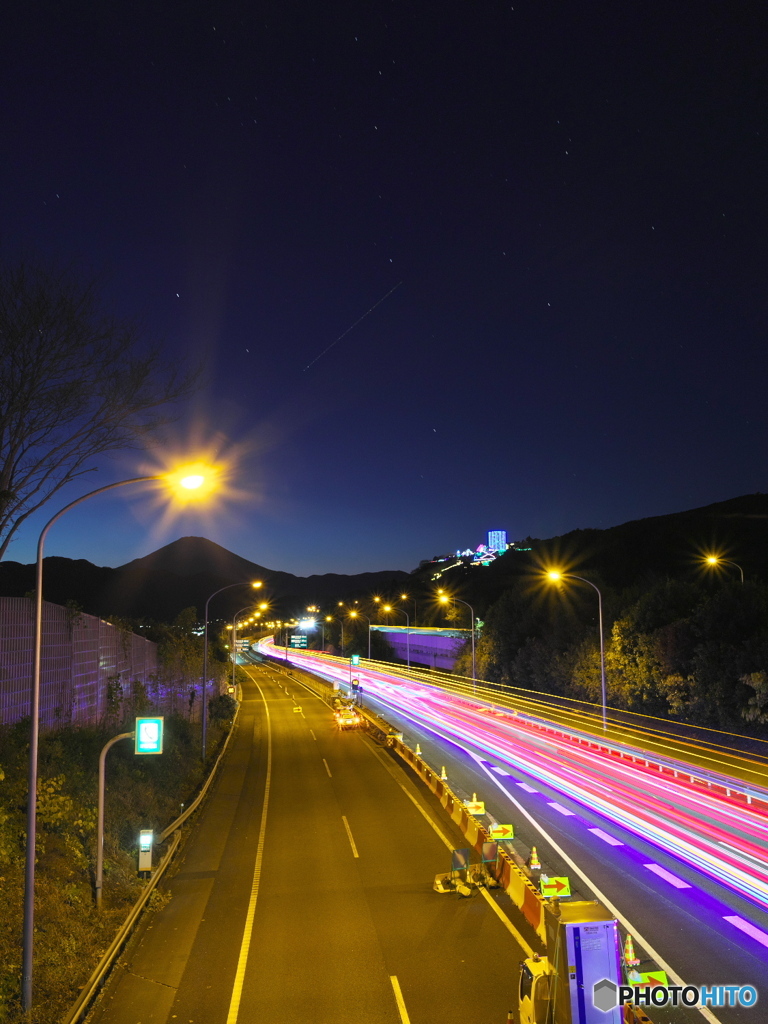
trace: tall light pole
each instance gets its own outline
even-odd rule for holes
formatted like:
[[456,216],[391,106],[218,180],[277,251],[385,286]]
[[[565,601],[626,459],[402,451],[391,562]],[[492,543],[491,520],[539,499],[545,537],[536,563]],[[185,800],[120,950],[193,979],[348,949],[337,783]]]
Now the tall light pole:
[[607,732],[607,692],[605,663],[604,640],[602,605],[602,595],[598,587],[591,580],[569,573],[562,573],[556,570],[547,571],[547,578],[555,583],[567,579],[574,579],[591,586],[596,592],[598,596],[599,633],[600,645],[602,720],[603,732]]
[[[414,610],[413,620],[414,624],[414,628],[416,628],[417,610],[417,605],[415,597],[413,598]],[[410,599],[408,594],[401,594],[400,599],[405,601]]]
[[737,568],[740,574],[740,580],[743,585],[744,581],[744,573],[742,567],[737,563],[731,560],[723,558],[717,555],[706,556],[705,561],[710,567],[714,568],[721,565],[728,565]]
[[348,615],[352,618],[362,617],[367,620],[368,626],[368,660],[371,660],[371,620],[364,614],[356,610],[351,610]]
[[246,606],[237,612],[233,618],[232,629],[233,666],[232,673],[232,687],[236,685],[235,681],[236,675],[236,662],[237,650],[236,646],[237,640],[237,620],[242,614],[244,612],[248,610],[250,606]]
[[392,611],[398,611],[405,615],[406,619],[406,642],[407,666],[410,667],[409,635],[410,625],[410,619],[406,611],[389,605],[385,605],[383,610],[388,613]]
[[196,466],[187,472],[183,469],[171,474],[158,474],[128,479],[100,487],[72,501],[59,511],[46,523],[39,537],[37,548],[32,682],[30,700],[30,738],[27,805],[27,828],[25,854],[25,878],[22,965],[22,1003],[24,1011],[30,1014],[32,1007],[34,928],[34,899],[36,844],[37,781],[38,773],[39,715],[41,668],[43,585],[43,561],[45,540],[50,527],[66,512],[90,498],[121,486],[162,480],[173,482],[189,491],[197,490],[206,482],[206,478]]
[[[247,581],[225,586],[211,594],[206,601],[204,615],[204,647],[203,670],[203,688],[202,697],[203,701],[202,718],[202,759],[205,763],[207,743],[207,699],[208,649],[208,613],[210,600],[225,590],[235,587],[248,585]],[[256,589],[263,586],[262,581],[255,581],[249,584]]]
[[452,601],[456,601],[463,604],[470,610],[471,618],[471,641],[472,665],[473,693],[476,693],[476,666],[475,643],[475,615],[472,606],[467,602],[461,599],[442,594],[439,598],[440,603],[447,604]]

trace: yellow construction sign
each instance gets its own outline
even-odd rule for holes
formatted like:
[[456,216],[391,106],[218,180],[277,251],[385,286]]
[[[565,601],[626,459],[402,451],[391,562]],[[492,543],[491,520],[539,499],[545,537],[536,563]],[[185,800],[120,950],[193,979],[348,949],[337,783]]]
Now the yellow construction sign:
[[553,876],[548,877],[541,876],[540,881],[540,891],[542,896],[546,898],[559,897],[557,898],[571,896],[570,879],[566,876],[557,877]]

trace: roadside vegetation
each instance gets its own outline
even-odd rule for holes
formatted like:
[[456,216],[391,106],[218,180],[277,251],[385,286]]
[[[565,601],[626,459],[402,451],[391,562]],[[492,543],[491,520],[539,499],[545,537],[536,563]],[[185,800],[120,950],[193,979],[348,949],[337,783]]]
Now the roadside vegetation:
[[[768,588],[760,582],[716,579],[693,581],[658,579],[621,591],[614,590],[593,573],[589,576],[603,592],[606,673],[609,706],[694,724],[762,736],[768,733]],[[601,683],[596,596],[590,587],[572,584],[559,588],[535,586],[521,576],[488,608],[476,651],[477,677],[502,684],[599,703]],[[471,675],[471,658],[466,644],[454,671]]]
[[[106,759],[106,782],[103,911],[97,914],[94,897],[99,752],[108,739],[133,727],[133,716],[152,711],[151,694],[143,685],[122,686],[113,682],[106,715],[97,726],[47,732],[40,735],[35,929],[34,1024],[52,1024],[61,1020],[108,945],[144,884],[137,876],[137,848],[140,829],[163,830],[195,796],[229,728],[237,703],[227,694],[209,699],[208,767],[201,763],[201,732],[194,700],[183,701],[181,709],[165,715],[164,753],[157,756],[136,756],[128,739],[113,746]],[[26,1019],[19,1008],[29,741],[29,720],[0,729],[0,938],[0,1024],[16,1024]],[[191,633],[191,614],[183,612],[172,626],[155,625],[141,633],[161,643],[162,678],[177,680],[182,687],[202,677],[202,641]],[[211,649],[211,677],[223,675],[225,651],[214,639]],[[156,906],[166,898],[158,892],[151,899]],[[155,863],[163,852],[155,849]],[[133,624],[117,623],[127,629]]]

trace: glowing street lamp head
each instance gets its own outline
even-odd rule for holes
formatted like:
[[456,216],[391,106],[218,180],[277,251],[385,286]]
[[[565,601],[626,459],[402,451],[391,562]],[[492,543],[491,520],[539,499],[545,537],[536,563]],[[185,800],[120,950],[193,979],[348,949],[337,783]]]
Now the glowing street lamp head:
[[392,606],[388,604],[383,606],[383,610],[386,612],[391,612],[392,610]]
[[712,566],[717,565],[720,561],[720,557],[715,555],[706,556],[706,562]]
[[406,600],[408,599],[408,595],[404,593],[400,595],[400,597],[402,600]]
[[439,602],[444,604],[448,603],[450,599],[446,594],[440,593],[439,600]]
[[217,487],[217,469],[199,462],[183,465],[164,475],[165,479],[175,493],[186,500],[197,500],[209,496]]
[[555,582],[561,581],[564,575],[559,571],[555,570],[551,570],[546,573],[548,580]]
[[259,580],[252,582],[251,586],[255,589],[259,589],[259,588],[263,587],[263,582]]
[[352,609],[349,613],[350,617],[355,618],[356,618],[358,614],[357,611],[353,610]]

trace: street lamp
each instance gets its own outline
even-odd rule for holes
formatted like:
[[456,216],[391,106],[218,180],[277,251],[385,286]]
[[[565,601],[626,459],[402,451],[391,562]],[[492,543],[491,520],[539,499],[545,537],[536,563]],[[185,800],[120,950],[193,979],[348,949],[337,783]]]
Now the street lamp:
[[[221,592],[234,587],[248,585],[246,581],[228,585],[211,594],[206,601],[204,615],[204,654],[203,677],[203,690],[202,697],[203,701],[202,718],[202,759],[205,763],[207,742],[207,703],[206,699],[207,693],[208,653],[208,612],[210,601]],[[263,586],[262,581],[255,581],[250,584],[255,590]]]
[[385,605],[383,609],[388,613],[391,611],[398,611],[405,615],[406,619],[406,642],[407,662],[407,666],[410,667],[409,637],[410,623],[410,619],[406,611],[403,609],[396,608],[390,605]]
[[722,565],[727,565],[735,567],[739,570],[741,583],[744,584],[744,573],[742,567],[734,561],[726,559],[717,555],[709,555],[705,557],[705,563],[712,568]]
[[475,643],[475,615],[472,606],[466,601],[454,597],[450,597],[438,590],[440,603],[447,604],[452,601],[457,601],[463,604],[470,610],[471,618],[471,640],[472,662],[473,694],[476,694],[476,666]]
[[556,570],[551,570],[546,573],[548,579],[553,582],[559,582],[565,579],[574,579],[589,585],[595,590],[598,596],[599,631],[601,668],[601,690],[603,731],[607,732],[607,695],[605,661],[602,604],[602,595],[598,587],[591,580],[569,573],[562,573]]
[[350,610],[349,615],[352,619],[359,617],[365,618],[368,624],[368,660],[371,661],[371,623],[370,619],[362,613],[356,610]]
[[[413,599],[414,609],[413,621],[414,623],[414,628],[416,628],[417,606],[415,596]],[[400,595],[401,600],[405,601],[410,599],[408,594],[404,593]]]
[[208,483],[211,471],[199,466],[182,467],[171,473],[156,474],[119,481],[96,489],[76,499],[57,512],[45,525],[39,537],[37,548],[32,682],[30,700],[30,738],[27,807],[27,828],[25,854],[25,879],[22,966],[22,1008],[29,1014],[32,1008],[33,957],[34,937],[34,895],[36,848],[36,826],[40,691],[41,669],[43,585],[43,558],[45,541],[50,527],[64,514],[87,499],[124,485],[158,481],[162,481],[191,493],[201,492]]
[[249,606],[246,606],[237,612],[233,618],[232,627],[232,659],[233,663],[232,674],[232,686],[236,686],[235,679],[236,675],[237,639],[237,620],[242,614],[244,612],[248,610]]

